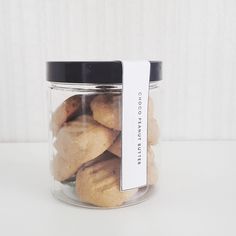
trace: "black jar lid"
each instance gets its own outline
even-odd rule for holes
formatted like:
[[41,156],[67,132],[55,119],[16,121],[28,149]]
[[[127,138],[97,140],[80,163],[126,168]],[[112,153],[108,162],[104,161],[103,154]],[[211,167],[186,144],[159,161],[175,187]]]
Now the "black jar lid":
[[[47,80],[51,82],[72,83],[82,83],[103,84],[118,84],[122,83],[122,61],[51,61],[47,63]],[[157,61],[150,61],[151,66],[150,73],[150,81],[158,81],[162,79],[161,66],[161,62]]]

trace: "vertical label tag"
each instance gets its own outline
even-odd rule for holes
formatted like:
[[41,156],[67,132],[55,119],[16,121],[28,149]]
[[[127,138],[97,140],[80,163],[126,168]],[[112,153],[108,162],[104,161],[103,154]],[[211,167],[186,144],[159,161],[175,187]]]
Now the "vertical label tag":
[[122,191],[147,185],[147,116],[149,87],[150,65],[149,61],[138,61],[136,62],[122,61],[123,73],[122,105],[122,156],[121,179],[121,189]]

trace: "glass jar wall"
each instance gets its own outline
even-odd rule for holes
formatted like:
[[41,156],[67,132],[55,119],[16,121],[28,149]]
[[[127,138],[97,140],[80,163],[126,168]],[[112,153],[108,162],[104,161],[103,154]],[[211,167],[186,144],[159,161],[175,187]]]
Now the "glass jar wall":
[[159,154],[159,147],[160,129],[158,119],[158,113],[156,108],[158,99],[158,88],[160,81],[150,81],[148,105],[147,146],[147,185],[143,187],[122,191],[120,187],[122,156],[122,84],[82,83],[70,83],[49,81],[49,87],[50,153],[50,163],[52,179],[52,191],[54,196],[58,199],[71,204],[84,207],[97,208],[111,208],[127,206],[138,203],[146,199],[152,192],[158,180]]

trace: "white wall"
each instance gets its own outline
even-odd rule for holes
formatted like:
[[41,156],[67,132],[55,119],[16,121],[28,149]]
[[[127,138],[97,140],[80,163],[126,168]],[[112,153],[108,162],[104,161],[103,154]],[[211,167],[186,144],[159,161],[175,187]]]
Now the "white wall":
[[45,60],[122,59],[158,59],[164,61],[164,74],[165,86],[162,98],[162,127],[164,139],[236,139],[236,0],[231,0],[0,0],[0,141],[39,141],[47,139],[45,85]]

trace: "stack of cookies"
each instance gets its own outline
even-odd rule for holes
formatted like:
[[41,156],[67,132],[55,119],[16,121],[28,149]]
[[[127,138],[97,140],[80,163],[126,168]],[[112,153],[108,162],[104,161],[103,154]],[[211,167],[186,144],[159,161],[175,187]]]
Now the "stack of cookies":
[[[80,201],[102,207],[116,207],[132,199],[139,189],[120,192],[120,176],[121,154],[121,128],[122,100],[121,95],[102,94],[100,95],[74,95],[63,102],[53,113],[51,119],[51,129],[55,140],[54,145],[56,152],[52,162],[52,172],[55,179],[63,183],[75,180],[75,191]],[[149,98],[148,121],[148,184],[151,185],[155,184],[157,176],[154,163],[154,155],[151,146],[157,144],[159,137],[159,128],[155,119],[154,114],[152,100]]]

